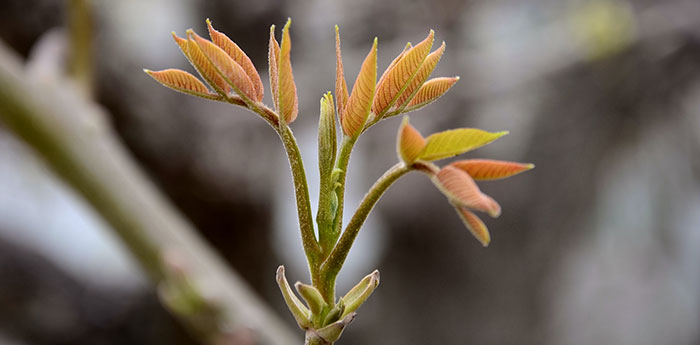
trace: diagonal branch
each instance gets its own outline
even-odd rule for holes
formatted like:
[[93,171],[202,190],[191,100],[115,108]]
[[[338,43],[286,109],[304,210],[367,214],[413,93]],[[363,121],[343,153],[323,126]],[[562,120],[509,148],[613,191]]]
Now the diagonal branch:
[[[155,189],[138,169],[105,121],[105,114],[95,105],[79,95],[67,80],[57,85],[43,84],[30,80],[20,63],[0,41],[0,121],[38,153],[52,170],[88,202],[110,225],[139,263],[152,282],[163,294],[164,303],[178,314],[183,323],[208,344],[220,343],[231,336],[233,330],[252,329],[260,344],[279,345],[291,344],[295,339],[294,335],[235,273],[231,271],[194,230]],[[176,303],[188,298],[198,306],[205,304],[203,308],[180,310]]]

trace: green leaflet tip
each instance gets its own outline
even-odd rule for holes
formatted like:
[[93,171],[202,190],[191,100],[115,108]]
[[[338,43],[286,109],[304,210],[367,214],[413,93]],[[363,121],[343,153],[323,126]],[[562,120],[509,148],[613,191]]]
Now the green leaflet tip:
[[210,18],[206,18],[205,22],[210,25],[211,23],[211,22]]
[[327,102],[330,100],[332,100],[332,95],[331,91],[326,91],[322,96],[320,100],[320,101],[323,106],[324,101]]
[[529,164],[526,164],[526,168],[529,170],[535,168],[535,165],[531,163],[527,163]]
[[499,136],[497,137],[503,137],[501,136],[508,135],[509,133],[509,131],[502,131],[494,133]]

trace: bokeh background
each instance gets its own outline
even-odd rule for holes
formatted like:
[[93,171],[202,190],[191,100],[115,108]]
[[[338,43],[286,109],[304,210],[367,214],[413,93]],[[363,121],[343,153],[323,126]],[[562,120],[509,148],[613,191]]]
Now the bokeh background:
[[[460,82],[440,101],[411,115],[412,123],[425,134],[458,126],[511,131],[510,135],[467,155],[536,163],[537,169],[504,181],[481,183],[482,189],[502,203],[503,216],[486,220],[494,240],[485,250],[465,229],[441,194],[420,174],[409,174],[390,189],[369,219],[340,278],[341,292],[377,267],[382,273],[382,284],[341,339],[341,344],[696,345],[700,342],[700,7],[698,0],[461,0],[248,1],[94,0],[95,98],[107,111],[124,144],[158,187],[292,328],[294,321],[285,309],[273,278],[277,264],[286,264],[290,280],[308,281],[296,224],[290,174],[279,140],[263,121],[241,109],[185,96],[159,86],[140,70],[178,67],[192,71],[169,35],[191,27],[204,34],[206,17],[249,53],[266,84],[268,27],[292,17],[292,59],[299,93],[300,117],[292,126],[300,142],[316,199],[316,132],[319,96],[334,86],[334,24],[340,24],[346,75],[351,84],[374,36],[378,36],[380,72],[407,42],[420,42],[432,27],[448,48],[434,76],[461,76]],[[196,344],[163,308],[130,257],[104,222],[25,146],[0,126],[0,343],[21,345],[96,344]],[[60,52],[55,43],[66,23],[66,0],[3,0],[0,12],[0,38],[33,64]],[[353,207],[377,177],[395,162],[395,135],[400,120],[383,121],[361,138],[351,162],[347,207]]]

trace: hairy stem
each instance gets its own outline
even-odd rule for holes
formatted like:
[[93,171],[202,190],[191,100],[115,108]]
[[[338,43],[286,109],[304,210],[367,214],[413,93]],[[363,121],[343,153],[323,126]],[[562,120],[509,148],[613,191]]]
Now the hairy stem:
[[402,163],[397,163],[380,177],[370,189],[364,197],[332,252],[322,267],[323,279],[326,286],[335,287],[335,279],[343,264],[354,241],[368,215],[385,191],[397,180],[412,169]]
[[328,176],[321,175],[320,178],[319,194],[318,209],[316,220],[318,226],[319,240],[321,247],[321,260],[325,260],[332,249],[337,237],[334,233],[333,220],[334,215],[331,215],[331,202],[332,194],[335,193],[333,188],[330,174],[325,174]]
[[289,161],[293,178],[299,222],[303,246],[308,260],[312,281],[319,267],[320,248],[316,239],[314,231],[314,222],[313,218],[304,166],[297,142],[291,130],[288,126],[284,125],[278,132],[284,145]]
[[[330,247],[334,245],[340,236],[342,228],[343,213],[344,207],[347,169],[352,150],[357,138],[347,137],[343,139],[334,170],[338,173],[335,186],[331,186],[331,192],[334,188],[337,195],[337,208],[332,225],[328,234]],[[327,303],[334,306],[335,300],[335,283],[329,284],[324,277],[320,276],[319,281],[314,283],[324,297]]]
[[280,118],[278,114],[268,107],[261,103],[247,104],[244,100],[236,96],[232,97],[228,97],[226,101],[233,104],[245,107],[254,112],[259,114],[278,134],[284,146],[289,162],[295,191],[296,205],[301,236],[304,249],[307,259],[312,280],[315,282],[320,278],[319,274],[321,249],[315,237],[312,212],[306,175],[302,157],[296,140],[291,130],[286,124],[282,126],[279,125]]

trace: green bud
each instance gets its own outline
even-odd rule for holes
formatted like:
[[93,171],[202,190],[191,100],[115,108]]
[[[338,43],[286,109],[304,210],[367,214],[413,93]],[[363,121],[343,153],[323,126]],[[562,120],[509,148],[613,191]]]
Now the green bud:
[[288,308],[292,313],[300,328],[305,330],[312,327],[312,323],[310,319],[310,310],[305,306],[303,304],[293,292],[285,276],[285,271],[284,266],[279,266],[277,272],[276,279]]
[[335,219],[336,214],[338,206],[338,197],[337,193],[334,189],[331,193],[330,198],[330,208],[329,219],[329,223],[333,220]]
[[340,182],[338,181],[341,173],[343,173],[343,170],[338,168],[334,168],[331,175],[331,183],[334,189],[335,188],[341,186]]
[[322,325],[327,325],[337,321],[345,311],[345,305],[341,300],[330,310],[324,319]]
[[320,175],[322,179],[329,179],[335,163],[337,147],[335,115],[335,108],[333,104],[333,98],[330,92],[327,92],[320,101],[320,116],[318,132],[318,143],[319,165]]
[[343,331],[349,323],[350,324],[354,319],[357,313],[353,313],[348,315],[344,318],[318,330],[308,330],[306,334],[306,344],[325,345],[332,344],[338,340],[342,334]]
[[375,271],[366,276],[343,297],[339,300],[345,304],[345,311],[341,314],[342,318],[358,309],[370,296],[379,284],[380,280],[379,270],[375,270]]
[[300,282],[295,283],[295,288],[305,301],[311,311],[312,315],[318,315],[322,312],[323,308],[327,305],[320,292],[313,286],[304,284]]

